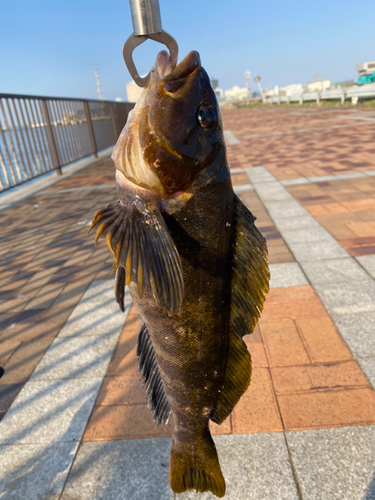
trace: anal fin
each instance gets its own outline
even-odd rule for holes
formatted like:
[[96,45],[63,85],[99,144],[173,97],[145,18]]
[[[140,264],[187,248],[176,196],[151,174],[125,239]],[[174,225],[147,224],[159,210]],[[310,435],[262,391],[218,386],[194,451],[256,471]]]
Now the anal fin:
[[254,218],[251,213],[235,195],[235,235],[231,287],[231,305],[229,329],[229,341],[227,361],[222,390],[211,420],[220,425],[229,415],[250,384],[251,372],[251,357],[242,338],[244,335],[252,333],[261,313],[265,296],[269,290],[269,283],[270,275],[268,265],[266,241],[254,225]]
[[143,322],[138,333],[137,350],[138,364],[142,379],[146,389],[146,395],[151,411],[153,418],[157,425],[165,425],[168,421],[171,410],[167,399],[160,373],[156,357],[151,338],[146,326]]

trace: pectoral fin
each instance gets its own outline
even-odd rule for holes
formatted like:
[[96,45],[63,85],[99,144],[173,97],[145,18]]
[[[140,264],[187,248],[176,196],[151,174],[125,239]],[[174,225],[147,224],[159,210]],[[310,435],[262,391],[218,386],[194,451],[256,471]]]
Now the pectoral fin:
[[107,244],[114,258],[113,271],[119,269],[116,279],[116,299],[121,306],[124,286],[132,282],[137,284],[140,298],[142,298],[143,292],[146,288],[153,296],[158,306],[167,310],[169,314],[174,314],[179,310],[182,304],[184,293],[184,287],[182,266],[179,255],[163,218],[156,204],[133,205],[129,207],[119,203],[114,206],[109,205],[96,213],[89,231],[97,225],[96,242],[101,236],[105,236]]
[[251,213],[236,196],[235,201],[235,220],[236,228],[234,246],[231,288],[231,304],[228,354],[223,386],[220,396],[211,420],[220,424],[226,419],[250,384],[251,372],[251,357],[242,338],[244,335],[252,333],[261,313],[265,296],[269,290],[269,283],[270,275],[268,266],[266,241],[254,225],[254,218]]

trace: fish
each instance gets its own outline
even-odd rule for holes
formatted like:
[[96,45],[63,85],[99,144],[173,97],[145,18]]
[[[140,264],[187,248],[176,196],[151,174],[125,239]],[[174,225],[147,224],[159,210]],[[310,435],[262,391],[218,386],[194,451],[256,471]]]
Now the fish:
[[112,257],[115,276],[115,297],[122,311],[124,307],[125,286],[129,287],[132,300],[142,319],[137,341],[138,364],[149,407],[157,425],[165,425],[172,413],[174,421],[170,460],[170,486],[176,494],[193,488],[197,492],[210,491],[219,498],[225,495],[226,486],[209,426],[210,421],[220,424],[226,419],[250,384],[251,372],[251,358],[242,336],[252,332],[260,316],[269,286],[269,272],[266,241],[254,224],[255,218],[233,191],[226,152],[221,115],[216,97],[197,51],[192,51],[172,70],[168,52],[162,51],[158,54],[147,85],[132,111],[113,151],[112,158],[116,168],[117,203],[97,211],[90,228],[96,227],[95,241],[104,236]]

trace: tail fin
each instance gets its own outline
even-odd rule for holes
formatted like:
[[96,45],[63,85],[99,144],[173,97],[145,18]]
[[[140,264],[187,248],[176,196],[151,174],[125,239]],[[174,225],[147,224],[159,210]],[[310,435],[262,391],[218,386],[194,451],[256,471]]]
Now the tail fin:
[[226,487],[225,482],[218,459],[216,448],[208,429],[207,432],[202,436],[195,439],[193,444],[187,440],[178,439],[175,432],[172,441],[170,467],[170,483],[172,490],[176,493],[182,493],[187,490],[194,489],[198,492],[210,491],[220,498],[224,496]]

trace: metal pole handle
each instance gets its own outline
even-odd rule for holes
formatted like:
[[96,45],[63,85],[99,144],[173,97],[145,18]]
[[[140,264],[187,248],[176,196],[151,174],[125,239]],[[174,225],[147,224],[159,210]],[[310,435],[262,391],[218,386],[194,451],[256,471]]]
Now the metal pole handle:
[[134,33],[135,36],[162,33],[162,27],[159,3],[159,0],[129,0],[130,4],[131,14]]

